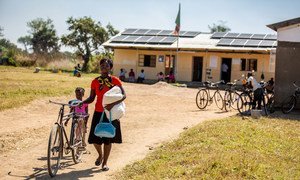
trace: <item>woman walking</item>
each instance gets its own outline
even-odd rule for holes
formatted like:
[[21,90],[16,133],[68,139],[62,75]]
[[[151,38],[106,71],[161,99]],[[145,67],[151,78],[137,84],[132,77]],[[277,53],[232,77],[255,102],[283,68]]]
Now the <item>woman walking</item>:
[[[94,135],[94,131],[97,124],[98,124],[103,112],[104,114],[103,122],[109,122],[109,121],[104,112],[104,108],[110,111],[113,106],[123,101],[126,97],[124,89],[123,89],[121,81],[116,77],[111,75],[110,72],[113,66],[112,60],[108,59],[102,59],[100,62],[101,75],[93,80],[91,84],[91,88],[90,95],[87,99],[82,102],[88,104],[93,102],[97,95],[97,98],[89,136],[88,140],[89,144],[93,144],[99,155],[95,162],[96,167],[102,165],[102,171],[108,171],[109,169],[107,163],[110,154],[112,143],[122,143],[122,137],[121,133],[120,120],[113,120],[112,123],[116,130],[116,134],[114,138],[101,138]],[[109,89],[114,86],[119,86],[122,92],[123,96],[121,100],[108,105],[104,107],[102,105],[103,96]],[[104,144],[103,149],[102,144]]]

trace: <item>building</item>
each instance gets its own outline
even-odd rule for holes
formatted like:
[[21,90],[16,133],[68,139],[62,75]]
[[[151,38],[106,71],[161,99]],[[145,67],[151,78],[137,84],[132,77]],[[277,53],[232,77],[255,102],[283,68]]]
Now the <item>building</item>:
[[181,31],[178,40],[171,30],[141,29],[127,29],[103,44],[105,47],[114,49],[114,72],[117,76],[121,68],[128,70],[133,69],[136,74],[145,69],[146,79],[157,80],[157,73],[162,72],[167,75],[171,71],[175,72],[176,80],[185,82],[196,81],[200,82],[209,80],[215,82],[222,79],[226,81],[232,81],[236,79],[240,79],[242,75],[253,70],[257,79],[260,80],[262,73],[266,79],[274,77],[275,69],[275,63],[276,35],[266,34],[230,33],[217,32],[212,34],[192,31]]
[[300,87],[300,79],[299,81],[300,73],[300,17],[298,18],[292,19],[268,25],[267,26],[277,32],[277,39],[278,43],[276,53],[276,64],[275,79],[276,77],[275,86],[275,100],[276,104],[280,104],[286,97],[292,95],[294,91],[295,87],[292,85],[295,80]]

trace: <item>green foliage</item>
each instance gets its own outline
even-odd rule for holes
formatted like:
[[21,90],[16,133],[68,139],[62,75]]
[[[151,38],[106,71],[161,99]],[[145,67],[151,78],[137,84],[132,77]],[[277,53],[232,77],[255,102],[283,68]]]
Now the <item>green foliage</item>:
[[32,37],[29,35],[21,37],[16,41],[19,43],[23,44],[26,52],[28,51],[28,46],[32,46]]
[[110,23],[106,26],[107,30],[107,31],[110,37],[117,35],[119,32],[120,31],[116,30]]
[[[41,54],[47,54],[54,53],[58,51],[59,51],[59,47],[58,43],[59,39],[56,34],[56,29],[55,31],[54,26],[51,19],[43,20],[42,18],[38,18],[36,19],[31,21],[27,23],[27,25],[30,29],[30,36],[21,37],[21,38],[25,38],[25,40],[27,44],[32,46],[34,53]],[[30,38],[30,42],[29,40],[28,38]]]
[[118,176],[116,179],[300,179],[300,153],[299,149],[300,145],[300,122],[291,120],[264,118],[257,120],[250,119],[245,121],[240,117],[231,117],[224,119],[204,122],[195,127],[184,132],[178,139],[164,145],[156,150],[144,159],[127,166]]
[[217,23],[216,25],[214,22],[212,26],[208,25],[208,29],[209,28],[211,33],[218,32],[228,32],[232,30],[224,24],[226,24],[226,22],[224,21],[219,21],[218,25]]
[[81,18],[75,19],[71,17],[66,21],[69,26],[68,30],[71,32],[67,35],[63,35],[61,39],[64,45],[73,47],[77,49],[77,54],[81,56],[84,61],[83,67],[83,71],[90,71],[89,67],[88,67],[90,63],[88,62],[91,60],[92,52],[98,50],[102,43],[103,43],[108,40],[110,36],[118,32],[118,31],[113,28],[109,23],[108,27],[107,25],[108,31],[103,27],[102,26],[100,22],[96,22],[91,18],[86,16]]

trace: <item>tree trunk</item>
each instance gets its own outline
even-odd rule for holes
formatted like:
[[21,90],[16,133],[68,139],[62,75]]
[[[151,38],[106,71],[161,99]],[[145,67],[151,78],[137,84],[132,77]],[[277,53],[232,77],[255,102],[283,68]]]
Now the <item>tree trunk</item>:
[[87,72],[88,68],[88,64],[90,59],[90,54],[86,54],[82,56],[82,57],[84,61],[84,63],[82,69],[83,72]]

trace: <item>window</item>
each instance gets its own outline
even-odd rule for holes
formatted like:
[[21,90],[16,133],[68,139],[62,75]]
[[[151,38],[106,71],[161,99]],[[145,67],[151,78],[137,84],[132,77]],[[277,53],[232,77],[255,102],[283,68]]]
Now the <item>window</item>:
[[142,67],[156,67],[156,55],[139,55],[139,66]]
[[241,71],[253,71],[251,70],[257,71],[257,59],[241,59]]

